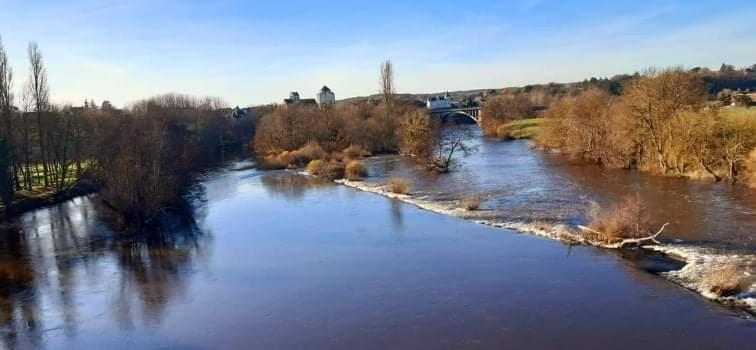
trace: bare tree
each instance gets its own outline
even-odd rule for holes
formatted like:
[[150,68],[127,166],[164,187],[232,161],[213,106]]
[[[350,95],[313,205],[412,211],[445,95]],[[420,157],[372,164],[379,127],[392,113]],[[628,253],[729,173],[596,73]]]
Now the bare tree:
[[384,133],[383,134],[384,151],[388,151],[394,144],[395,135],[393,133],[395,129],[393,116],[394,110],[394,92],[395,94],[393,63],[389,60],[387,60],[381,64],[379,81],[385,110]]
[[500,95],[490,98],[483,107],[481,113],[483,117],[481,123],[481,127],[485,134],[489,136],[495,136],[497,133],[497,128],[514,120],[523,119],[531,116],[533,107],[528,98],[523,94],[515,95]]
[[7,163],[8,172],[12,175],[7,183],[1,183],[3,187],[9,190],[4,196],[9,200],[13,200],[14,188],[15,184],[19,184],[15,169],[15,148],[13,132],[12,109],[14,96],[12,92],[13,86],[12,82],[13,78],[12,70],[9,64],[7,55],[0,36],[0,116],[3,120],[3,125],[5,128],[5,132],[0,134],[0,139],[4,139],[5,156]]
[[478,149],[469,143],[473,136],[470,128],[463,125],[456,125],[452,124],[442,128],[439,126],[435,127],[435,143],[433,149],[433,154],[429,160],[428,165],[428,169],[441,173],[446,173],[454,166],[455,160],[454,156],[461,153],[465,156],[469,155]]
[[632,82],[623,92],[623,99],[631,116],[639,120],[646,139],[652,150],[657,156],[659,169],[665,173],[670,173],[674,168],[669,155],[670,129],[670,121],[680,112],[694,107],[705,100],[705,91],[703,81],[694,75],[688,74],[679,69],[669,69],[659,72],[650,70],[643,79],[638,79]]
[[4,118],[4,122],[6,130],[6,136],[10,137],[12,129],[12,120],[11,116],[14,96],[12,92],[13,86],[12,82],[13,80],[13,75],[12,70],[9,64],[7,54],[4,48],[1,36],[0,39],[0,117]]
[[387,114],[391,114],[391,109],[393,102],[394,92],[395,94],[394,80],[393,63],[389,60],[387,60],[381,64],[380,82],[381,92],[383,99],[384,103],[386,104]]
[[22,178],[22,188],[28,190],[32,190],[32,175],[31,136],[30,113],[32,106],[31,98],[29,94],[28,90],[24,90],[21,97],[20,124],[21,122],[18,148],[19,152],[17,153],[18,157],[19,168]]
[[42,55],[36,42],[31,42],[28,47],[28,56],[30,67],[30,74],[27,89],[32,99],[33,107],[36,114],[39,140],[40,154],[43,170],[43,180],[46,187],[50,185],[49,180],[49,171],[47,161],[47,152],[45,138],[45,131],[42,120],[43,114],[49,109],[49,89],[47,81],[47,74],[45,69]]
[[12,175],[11,159],[10,158],[9,143],[7,139],[3,137],[0,137],[0,202],[5,204],[6,206],[10,206],[14,198],[14,189]]

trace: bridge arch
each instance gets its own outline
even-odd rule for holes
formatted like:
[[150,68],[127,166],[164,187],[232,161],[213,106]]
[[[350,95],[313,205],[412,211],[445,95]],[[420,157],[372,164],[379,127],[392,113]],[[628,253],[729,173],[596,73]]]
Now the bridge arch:
[[445,123],[449,121],[453,121],[459,124],[480,124],[481,118],[480,107],[463,107],[461,108],[453,108],[432,110],[431,115]]
[[455,124],[479,124],[479,119],[472,115],[472,114],[461,111],[453,111],[441,115],[440,118],[441,122],[445,124],[451,122]]

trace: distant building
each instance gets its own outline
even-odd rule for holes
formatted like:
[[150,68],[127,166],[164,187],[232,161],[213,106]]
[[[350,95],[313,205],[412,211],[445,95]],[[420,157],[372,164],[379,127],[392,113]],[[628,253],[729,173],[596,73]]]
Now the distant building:
[[334,93],[331,89],[324,85],[316,94],[315,98],[304,99],[300,97],[299,93],[295,91],[290,93],[289,98],[283,100],[286,106],[294,105],[303,106],[318,106],[322,108],[323,106],[328,105],[334,104],[336,102]]
[[452,101],[451,97],[448,92],[444,96],[439,96],[431,97],[426,100],[426,108],[430,110],[445,109],[452,108]]
[[321,108],[325,105],[330,105],[335,103],[335,95],[331,89],[324,85],[316,95],[316,99],[317,103]]
[[318,105],[316,100],[311,98],[309,99],[301,99],[299,93],[295,91],[290,93],[289,97],[290,98],[284,99],[284,104],[287,106],[295,105],[306,106],[316,106]]

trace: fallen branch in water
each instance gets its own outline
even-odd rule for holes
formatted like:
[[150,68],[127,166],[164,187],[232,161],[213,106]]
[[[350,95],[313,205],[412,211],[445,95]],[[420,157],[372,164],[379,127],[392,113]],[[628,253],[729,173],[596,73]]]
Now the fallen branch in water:
[[[657,239],[663,232],[666,227],[670,223],[665,223],[656,233],[650,236],[638,238],[624,239],[618,242],[614,243],[602,243],[597,241],[587,240],[590,244],[604,248],[611,249],[621,249],[628,245],[641,245],[645,243],[650,242],[656,244],[662,244]],[[578,226],[581,230],[593,233],[602,236],[602,233],[585,226]]]

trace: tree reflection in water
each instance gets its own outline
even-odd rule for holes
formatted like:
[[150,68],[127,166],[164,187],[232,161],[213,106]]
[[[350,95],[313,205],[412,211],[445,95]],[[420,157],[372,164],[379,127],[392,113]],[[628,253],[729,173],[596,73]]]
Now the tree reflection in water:
[[333,186],[333,182],[308,176],[297,174],[268,173],[260,177],[261,182],[264,188],[270,193],[274,195],[278,195],[290,200],[302,200],[305,194],[309,189],[327,186]]
[[97,299],[104,305],[106,318],[124,328],[133,328],[138,322],[147,326],[160,323],[166,306],[182,295],[186,282],[186,276],[193,271],[192,266],[208,253],[209,236],[200,230],[193,219],[177,220],[166,224],[162,232],[125,237],[112,231],[98,219],[96,202],[90,198],[79,199],[30,213],[18,219],[16,228],[0,229],[0,333],[4,348],[35,348],[41,345],[42,333],[63,331],[66,337],[75,337],[80,323],[80,309],[96,307]]
[[28,242],[18,229],[14,228],[0,228],[0,327],[3,327],[0,331],[4,348],[12,349],[27,346],[36,348],[39,344],[40,334],[38,318],[38,309],[39,299],[36,293],[36,279],[29,252]]

